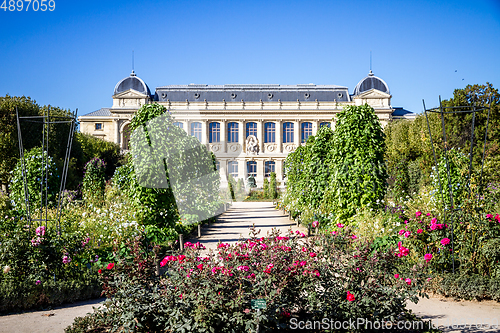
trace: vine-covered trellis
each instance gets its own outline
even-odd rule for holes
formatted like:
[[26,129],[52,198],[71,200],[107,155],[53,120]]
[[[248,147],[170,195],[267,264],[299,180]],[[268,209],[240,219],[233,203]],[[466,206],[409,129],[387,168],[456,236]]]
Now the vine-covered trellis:
[[[426,109],[425,102],[423,99],[423,105],[427,123],[438,180],[440,193],[443,204],[443,214],[444,224],[447,220],[447,216],[449,216],[451,231],[452,261],[453,273],[455,273],[454,232],[454,226],[453,213],[462,209],[455,207],[450,172],[450,165],[448,157],[449,146],[447,142],[447,138],[445,124],[445,114],[472,114],[470,149],[467,180],[466,186],[468,191],[468,198],[470,198],[471,192],[470,184],[471,180],[474,139],[474,133],[476,118],[476,113],[488,110],[481,163],[481,170],[479,180],[479,190],[482,191],[482,179],[486,148],[489,121],[491,109],[491,103],[492,99],[490,97],[490,103],[486,106],[477,107],[475,102],[470,106],[444,106],[439,95],[439,108]],[[440,115],[443,139],[443,152],[446,168],[446,175],[448,183],[449,197],[449,205],[446,205],[443,192],[443,188],[439,171],[439,167],[436,155],[435,142],[433,139],[429,121],[428,113],[436,113]]]
[[[47,228],[48,216],[48,193],[49,135],[49,130],[51,125],[60,124],[69,124],[69,132],[60,182],[59,192],[57,197],[56,220],[58,233],[60,230],[60,221],[62,205],[62,198],[66,185],[66,181],[69,165],[70,155],[74,133],[76,126],[78,108],[71,115],[63,116],[51,115],[50,105],[41,116],[30,116],[20,117],[16,106],[16,112],[19,150],[23,179],[27,224],[30,229],[33,221],[36,221]],[[21,122],[32,122],[42,124],[42,156],[41,167],[42,173],[40,180],[40,203],[33,203],[33,207],[39,204],[39,218],[33,218],[30,199],[27,176],[21,127]]]

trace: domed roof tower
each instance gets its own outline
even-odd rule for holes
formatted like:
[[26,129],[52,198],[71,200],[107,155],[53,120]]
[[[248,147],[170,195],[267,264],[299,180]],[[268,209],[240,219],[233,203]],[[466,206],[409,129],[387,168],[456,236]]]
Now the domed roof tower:
[[137,77],[133,69],[130,76],[123,79],[116,84],[113,95],[116,95],[125,91],[132,89],[144,95],[151,96],[150,89],[141,78]]
[[367,77],[363,78],[356,86],[353,93],[354,96],[358,95],[364,92],[369,90],[374,89],[381,91],[385,93],[390,94],[389,88],[386,82],[380,78],[375,76],[374,75],[371,69]]

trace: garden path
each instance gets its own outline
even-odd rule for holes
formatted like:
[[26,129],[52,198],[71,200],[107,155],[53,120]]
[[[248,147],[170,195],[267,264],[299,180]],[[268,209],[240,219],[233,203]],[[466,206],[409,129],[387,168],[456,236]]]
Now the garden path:
[[241,238],[246,239],[250,237],[250,228],[254,224],[257,230],[261,230],[258,236],[265,236],[274,228],[280,230],[282,235],[285,235],[291,226],[293,233],[297,230],[307,234],[307,229],[302,226],[297,227],[295,221],[288,219],[288,215],[284,215],[282,211],[275,209],[274,205],[270,202],[233,202],[232,206],[223,214],[217,218],[217,222],[212,224],[203,226],[201,232],[201,238],[192,238],[186,240],[192,243],[201,242],[207,249],[215,249],[220,241],[224,243],[232,243],[236,242]]
[[455,301],[451,298],[447,298],[439,295],[433,295],[428,299],[421,298],[417,304],[410,302],[407,303],[407,307],[412,310],[418,316],[427,320],[431,320],[434,326],[439,328],[444,332],[461,332],[465,333],[482,332],[500,332],[500,303],[493,301]]

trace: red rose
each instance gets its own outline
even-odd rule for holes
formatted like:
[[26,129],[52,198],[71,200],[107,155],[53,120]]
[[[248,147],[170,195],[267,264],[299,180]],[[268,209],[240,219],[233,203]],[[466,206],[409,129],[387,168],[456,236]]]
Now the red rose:
[[348,291],[347,292],[347,298],[345,298],[349,301],[353,301],[355,300],[355,296]]
[[101,274],[102,272],[101,268],[100,270],[99,268],[98,273]]
[[110,263],[107,265],[107,269],[109,270],[113,269],[114,265],[114,263]]

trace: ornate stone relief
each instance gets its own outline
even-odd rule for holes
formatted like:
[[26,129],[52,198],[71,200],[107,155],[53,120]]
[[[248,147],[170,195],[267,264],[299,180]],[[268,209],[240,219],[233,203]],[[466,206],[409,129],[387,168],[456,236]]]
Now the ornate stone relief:
[[211,148],[210,146],[211,151],[215,152],[219,152],[221,149],[221,145],[217,143],[218,144],[211,144]]
[[241,147],[242,146],[238,143],[229,143],[228,146],[228,153],[235,153],[239,151],[240,151]]
[[297,147],[293,144],[289,144],[291,143],[287,144],[284,144],[284,150],[287,152],[291,152],[295,150],[296,148]]
[[257,137],[253,135],[249,135],[246,140],[246,150],[247,154],[253,155],[257,155],[259,152],[259,143]]
[[265,147],[265,151],[268,152],[275,152],[277,149],[277,145],[275,144],[266,144]]

